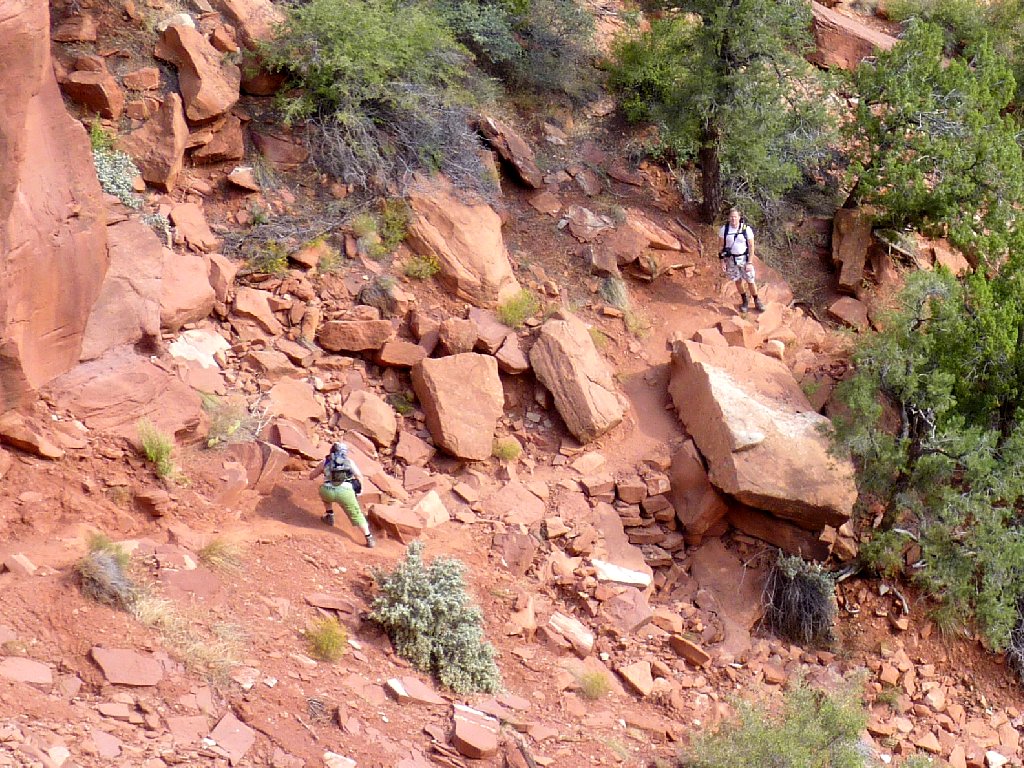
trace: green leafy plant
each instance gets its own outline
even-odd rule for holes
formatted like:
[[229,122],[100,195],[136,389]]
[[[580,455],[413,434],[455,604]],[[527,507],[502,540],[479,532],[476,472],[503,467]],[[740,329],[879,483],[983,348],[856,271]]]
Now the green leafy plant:
[[402,242],[406,237],[411,219],[411,212],[406,202],[400,198],[390,198],[383,203],[380,216],[380,229],[381,243],[388,254],[392,253]]
[[173,438],[160,430],[148,420],[144,419],[138,422],[137,431],[141,447],[141,452],[152,465],[158,477],[167,478],[176,474],[177,470],[173,460],[174,444]]
[[413,413],[415,409],[414,401],[410,393],[402,392],[390,394],[387,399],[389,403],[396,412],[403,416],[407,416]]
[[507,462],[515,461],[522,454],[522,446],[516,438],[509,436],[510,437],[496,438],[493,442],[492,455],[500,461]]
[[603,698],[612,689],[607,675],[599,671],[592,671],[580,674],[577,679],[580,694],[583,698],[593,701]]
[[865,761],[860,742],[860,733],[867,723],[866,712],[860,700],[858,686],[850,685],[844,690],[828,693],[812,689],[801,683],[787,692],[781,713],[772,714],[766,708],[745,702],[737,703],[737,716],[714,731],[701,735],[684,754],[681,763],[689,768],[763,768],[770,765],[779,768],[864,768]]
[[90,123],[89,130],[90,142],[92,150],[109,151],[113,149],[116,137],[106,130],[103,126],[97,114]]
[[335,617],[317,619],[304,633],[311,655],[322,661],[331,662],[336,661],[344,655],[348,640],[348,633]]
[[786,638],[802,645],[827,644],[832,642],[836,610],[834,578],[818,564],[807,562],[797,556],[788,556],[780,553],[769,573],[764,590],[763,601],[765,609],[764,620],[769,627]]
[[422,542],[415,541],[409,546],[405,559],[391,572],[375,571],[374,576],[381,591],[373,601],[371,618],[382,626],[389,636],[398,654],[409,661],[418,669],[436,675],[442,684],[459,693],[478,691],[493,692],[499,688],[500,680],[492,646],[483,639],[482,612],[470,601],[463,578],[464,566],[458,560],[437,557],[428,568],[422,560]]
[[518,294],[505,300],[497,308],[497,314],[500,322],[512,328],[519,328],[531,317],[537,314],[540,309],[540,302],[536,294],[527,289],[522,289]]
[[404,266],[404,274],[413,279],[424,280],[429,279],[437,275],[440,271],[440,265],[437,259],[431,255],[413,255],[406,262]]
[[609,336],[599,329],[591,326],[588,331],[595,348],[601,351],[606,349],[610,341]]
[[268,240],[260,246],[256,252],[247,259],[247,268],[250,272],[277,275],[286,274],[289,268],[288,259],[288,250],[285,245],[275,240]]
[[376,217],[369,213],[362,213],[355,216],[349,224],[354,236],[358,239],[360,239],[372,234],[377,234],[379,225]]

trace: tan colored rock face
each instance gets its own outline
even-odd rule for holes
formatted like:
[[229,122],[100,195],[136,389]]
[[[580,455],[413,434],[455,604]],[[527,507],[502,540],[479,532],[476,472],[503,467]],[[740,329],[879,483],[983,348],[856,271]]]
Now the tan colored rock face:
[[441,268],[439,279],[459,297],[478,306],[492,307],[519,292],[521,288],[512,271],[502,234],[500,216],[482,200],[465,200],[453,190],[448,182],[442,180],[423,183],[408,195],[413,214],[407,241],[414,252],[435,257]]
[[583,443],[589,442],[618,424],[624,416],[626,403],[613,378],[606,362],[597,350],[585,325],[571,314],[562,311],[544,324],[539,338],[530,351],[530,362],[539,381],[552,393],[556,407],[571,432]]
[[807,530],[819,530],[825,525],[840,525],[848,519],[857,495],[851,462],[830,456],[828,438],[819,431],[829,422],[815,412],[785,364],[745,348],[709,346],[687,341],[675,343],[672,354],[672,376],[669,389],[682,422],[707,461],[712,484],[746,504],[790,520]]
[[0,15],[0,61],[6,62],[0,83],[0,205],[0,412],[21,402],[30,391],[69,369],[79,358],[84,328],[107,268],[105,215],[85,129],[67,115],[53,72],[50,55],[48,4],[25,0],[7,0]]
[[472,353],[466,353],[437,359],[425,359],[412,368],[413,387],[426,415],[426,423],[436,445],[456,457],[483,461],[491,455],[495,426],[503,411],[504,396],[496,362],[493,357]]

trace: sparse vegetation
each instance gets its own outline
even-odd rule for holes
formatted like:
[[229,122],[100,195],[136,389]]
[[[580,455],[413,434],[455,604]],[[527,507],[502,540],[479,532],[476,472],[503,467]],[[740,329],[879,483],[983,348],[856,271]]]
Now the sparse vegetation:
[[374,576],[381,591],[373,601],[371,618],[382,626],[391,639],[396,652],[420,670],[434,674],[442,684],[456,692],[494,692],[500,687],[500,680],[492,646],[483,639],[483,616],[467,595],[463,574],[464,564],[450,558],[437,558],[427,567],[422,560],[423,542],[415,541],[409,547],[405,559],[391,572],[375,571]]
[[381,209],[379,234],[381,238],[381,245],[387,255],[393,253],[406,237],[411,219],[411,212],[406,202],[400,198],[390,198],[384,202]]
[[97,114],[90,123],[89,130],[90,142],[92,150],[108,151],[113,149],[116,137],[106,130],[103,126]]
[[833,627],[836,613],[835,584],[832,576],[819,565],[805,561],[799,557],[780,554],[768,575],[764,591],[765,621],[767,626],[789,640],[804,645],[830,644],[833,639]]
[[175,444],[173,438],[160,430],[148,420],[144,419],[138,422],[137,431],[141,447],[141,452],[152,465],[158,477],[163,478],[169,478],[176,474],[177,470],[173,460],[173,456]]
[[896,710],[903,692],[902,689],[896,686],[888,685],[875,695],[875,702],[887,706],[891,709]]
[[236,541],[222,537],[215,537],[208,542],[197,554],[200,562],[211,569],[221,571],[236,571],[240,569],[244,561],[241,545]]
[[599,329],[591,326],[588,331],[592,341],[597,349],[600,351],[606,349],[610,341],[609,336]]
[[875,572],[885,577],[894,577],[902,573],[904,564],[903,551],[907,537],[899,531],[888,530],[876,533],[871,539],[861,545],[859,553],[862,562]]
[[522,446],[516,438],[508,435],[507,437],[497,438],[493,441],[492,455],[500,461],[507,462],[512,462],[519,458],[522,452]]
[[256,439],[261,432],[267,419],[264,409],[256,407],[250,408],[243,397],[236,395],[225,397],[202,393],[202,406],[209,419],[209,425],[206,443],[207,448]]
[[1018,603],[1017,612],[1017,621],[1011,633],[1009,642],[1007,646],[1007,661],[1010,668],[1020,681],[1024,683],[1024,599]]
[[317,619],[304,633],[311,655],[316,659],[327,662],[334,662],[341,658],[345,652],[348,640],[347,632],[337,619],[332,617]]
[[860,699],[859,687],[851,684],[844,690],[827,693],[799,684],[787,692],[782,711],[776,715],[759,706],[746,702],[739,702],[737,716],[712,732],[701,735],[683,756],[681,762],[687,768],[763,768],[768,765],[777,768],[865,768],[865,760],[860,741],[860,733],[867,723],[867,716]]
[[413,255],[406,262],[404,266],[404,274],[412,279],[425,280],[432,278],[440,272],[440,265],[436,258],[431,255]]
[[139,170],[128,155],[111,147],[102,146],[92,150],[94,164],[101,187],[107,193],[117,197],[127,208],[136,209],[141,208],[142,200],[136,194],[133,185],[134,181],[139,175]]
[[358,239],[362,239],[370,235],[378,233],[378,221],[372,214],[364,212],[357,215],[348,223],[354,236]]
[[623,320],[626,330],[634,337],[640,339],[645,338],[650,331],[650,321],[639,311],[628,307],[624,312]]
[[599,288],[599,295],[608,305],[621,310],[627,309],[630,304],[628,289],[624,281],[619,277],[608,276],[603,279]]
[[611,688],[609,680],[606,674],[599,671],[591,671],[580,674],[577,679],[580,695],[587,700],[594,701],[604,697],[609,692]]
[[130,561],[130,557],[126,551],[102,533],[95,533],[90,536],[87,554],[76,564],[76,571],[84,594],[97,602],[124,610],[130,610],[140,594],[139,587],[127,572]]
[[407,416],[413,413],[415,409],[413,396],[407,392],[400,392],[390,394],[387,399],[389,403],[396,412],[403,416]]
[[540,302],[536,294],[527,289],[523,289],[519,293],[500,304],[497,309],[498,319],[504,324],[512,328],[522,327],[526,320],[536,315],[540,308]]
[[289,267],[288,258],[288,250],[285,245],[275,240],[267,240],[248,258],[246,266],[249,272],[262,274],[281,275],[287,273]]

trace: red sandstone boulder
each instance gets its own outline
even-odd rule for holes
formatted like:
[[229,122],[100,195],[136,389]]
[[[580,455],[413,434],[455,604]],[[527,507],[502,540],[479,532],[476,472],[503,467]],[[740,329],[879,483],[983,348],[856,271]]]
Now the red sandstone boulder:
[[872,56],[878,50],[888,51],[897,42],[896,38],[874,29],[854,18],[849,17],[816,2],[812,2],[813,26],[816,49],[808,58],[812,63],[825,68],[835,66],[852,71],[865,57]]
[[845,293],[856,294],[862,286],[864,271],[872,241],[872,216],[862,209],[839,209],[834,217],[832,240],[832,261],[839,270],[838,289]]
[[472,353],[466,353],[435,359],[425,359],[412,368],[412,381],[414,390],[426,416],[426,424],[436,445],[456,457],[477,460],[487,459],[492,454],[494,432],[497,422],[503,411],[504,395],[496,362],[493,357]]
[[439,279],[460,298],[479,306],[494,306],[522,290],[512,271],[501,230],[501,219],[490,206],[481,200],[467,201],[464,195],[457,195],[447,180],[423,181],[409,193],[409,203],[412,210],[412,220],[409,227],[408,244],[415,253],[436,258],[441,268]]
[[820,530],[826,525],[839,526],[848,519],[857,495],[851,462],[831,456],[829,439],[821,430],[829,422],[814,410],[787,367],[781,362],[754,351],[738,347],[709,346],[687,341],[676,341],[672,350],[672,373],[669,390],[681,420],[708,463],[710,480],[716,487],[751,506],[792,521],[809,530]]
[[254,48],[257,43],[268,40],[273,36],[275,28],[285,20],[284,13],[269,0],[214,0],[213,4],[237,29],[242,43],[249,48]]
[[105,71],[78,71],[70,73],[61,84],[64,93],[73,101],[85,107],[88,111],[99,114],[106,119],[118,120],[123,112],[125,101],[124,95],[115,78],[109,72]]
[[323,349],[336,352],[351,352],[379,350],[391,339],[395,336],[395,328],[389,320],[341,320],[325,322],[319,333],[318,340]]
[[478,122],[478,130],[487,142],[499,155],[507,163],[514,169],[519,180],[531,188],[538,189],[543,185],[543,175],[536,163],[534,152],[530,147],[510,126],[488,117],[483,117]]
[[162,327],[176,332],[183,324],[200,320],[208,316],[212,310],[215,302],[215,293],[210,284],[206,259],[201,256],[189,253],[176,253],[164,248],[163,274],[160,293],[160,322]]
[[175,92],[167,95],[161,108],[140,128],[119,140],[118,147],[134,160],[144,180],[161,190],[170,191],[174,188],[183,164],[185,148],[189,133],[182,106],[181,98]]
[[48,4],[29,0],[6,0],[0,13],[0,61],[4,62],[0,88],[0,263],[0,413],[25,401],[32,391],[72,367],[79,360],[83,334],[91,308],[99,295],[108,262],[106,247],[106,219],[101,192],[92,163],[88,136],[82,125],[67,114],[53,71],[50,52]]
[[828,307],[828,312],[831,317],[846,326],[859,331],[867,331],[870,326],[867,307],[864,303],[852,297],[840,297]]
[[134,217],[109,226],[107,230],[110,264],[102,286],[100,295],[90,313],[83,340],[81,360],[95,359],[110,349],[123,344],[133,344],[143,339],[148,339],[154,342],[159,338],[160,323],[161,280],[167,250],[150,227]]
[[186,26],[170,26],[162,34],[156,50],[156,57],[169,61],[177,67],[180,90],[184,101],[186,115],[190,121],[199,123],[211,120],[227,112],[238,101],[241,76],[238,66],[223,60],[222,54],[198,31]]
[[560,311],[543,325],[538,339],[530,351],[530,362],[539,381],[552,393],[556,407],[570,431],[581,442],[586,443],[605,433],[621,421],[625,413],[627,404],[613,378],[607,363],[597,350],[586,326],[568,311]]
[[244,142],[241,121],[234,115],[228,115],[223,124],[213,135],[209,142],[195,150],[191,154],[191,159],[197,164],[215,163],[241,160],[244,156]]
[[197,204],[189,202],[180,204],[171,209],[169,216],[170,222],[175,226],[175,242],[186,245],[192,250],[206,253],[217,249],[220,242],[209,227],[202,209]]

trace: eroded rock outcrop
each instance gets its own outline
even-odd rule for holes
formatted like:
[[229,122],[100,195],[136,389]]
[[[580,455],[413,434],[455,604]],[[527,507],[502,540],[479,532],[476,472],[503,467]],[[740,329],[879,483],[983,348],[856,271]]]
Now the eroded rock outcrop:
[[814,410],[787,367],[777,360],[745,348],[713,346],[679,340],[673,345],[670,393],[681,420],[707,462],[710,480],[716,487],[752,507],[765,510],[809,530],[820,530],[826,525],[839,526],[848,519],[857,495],[851,462],[830,455],[828,438],[820,429],[829,422]]
[[896,38],[872,28],[857,19],[849,17],[816,2],[812,2],[813,30],[816,46],[816,50],[808,57],[811,62],[822,67],[836,66],[848,70],[853,70],[864,58],[872,55],[878,50],[888,51],[897,42]]
[[0,13],[0,61],[6,62],[0,84],[0,232],[0,412],[23,402],[30,392],[77,363],[89,311],[98,296],[108,264],[103,203],[84,128],[67,114],[52,69],[49,41],[49,17],[47,4],[26,0],[8,0]]

